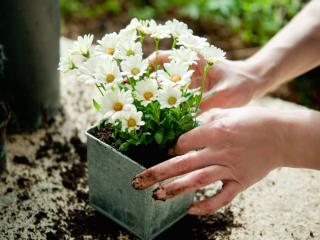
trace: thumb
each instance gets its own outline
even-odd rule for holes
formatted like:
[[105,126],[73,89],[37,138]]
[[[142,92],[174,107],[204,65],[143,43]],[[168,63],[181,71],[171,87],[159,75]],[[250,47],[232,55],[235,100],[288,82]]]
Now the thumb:
[[158,51],[158,55],[154,52],[147,58],[149,65],[149,66],[153,67],[157,65],[160,65],[161,68],[163,68],[164,63],[169,62],[169,58],[171,51],[167,50],[161,51],[162,50]]
[[204,97],[200,105],[200,109],[202,113],[203,112],[210,110],[212,108],[223,108],[227,106],[227,101],[225,92],[223,90],[219,91],[219,90],[212,89],[212,90],[204,94]]

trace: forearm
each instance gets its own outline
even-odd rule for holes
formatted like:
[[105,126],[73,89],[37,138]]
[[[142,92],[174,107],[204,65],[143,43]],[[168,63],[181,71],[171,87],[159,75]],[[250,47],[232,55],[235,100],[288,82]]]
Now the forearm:
[[257,81],[256,88],[256,96],[262,95],[278,86],[279,85],[317,66],[320,64],[320,19],[319,15],[320,9],[320,0],[314,0],[305,7],[302,11],[263,48],[253,56],[245,61],[245,64],[252,75],[256,77]]
[[299,110],[290,113],[286,115],[282,120],[284,120],[283,130],[285,133],[284,137],[282,138],[283,150],[286,151],[285,154],[283,165],[288,167],[317,169],[320,170],[320,112],[309,110]]

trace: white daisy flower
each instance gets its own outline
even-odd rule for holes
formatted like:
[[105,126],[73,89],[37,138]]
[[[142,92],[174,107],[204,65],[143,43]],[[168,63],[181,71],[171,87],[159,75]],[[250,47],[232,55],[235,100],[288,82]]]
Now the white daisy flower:
[[98,44],[95,49],[97,53],[108,54],[106,55],[112,56],[116,53],[117,49],[117,46],[119,42],[119,38],[117,34],[118,33],[109,33],[111,34],[106,34],[102,39],[97,41],[98,43]]
[[189,85],[191,80],[191,77],[194,71],[193,70],[189,70],[189,66],[187,65],[176,62],[171,62],[169,63],[165,63],[164,66],[165,71],[161,71],[161,69],[158,73],[158,77],[160,81],[166,84],[168,83],[172,85],[176,85],[183,86]]
[[196,64],[199,59],[196,52],[192,50],[187,48],[182,47],[179,49],[173,49],[168,58],[175,62],[189,65]]
[[159,90],[158,100],[160,104],[160,108],[162,109],[165,108],[169,108],[178,107],[184,100],[182,96],[182,93],[180,89],[171,85],[164,85],[162,89]]
[[173,37],[176,38],[180,36],[180,35],[191,34],[194,32],[192,30],[188,28],[187,24],[186,24],[175,19],[174,19],[166,22],[165,25]]
[[195,36],[191,34],[186,34],[178,37],[178,41],[177,44],[180,45],[184,46],[195,51],[199,51],[206,47],[210,46],[209,45],[206,38],[198,37],[200,36]]
[[132,56],[137,56],[142,57],[143,53],[142,49],[142,45],[140,42],[128,41],[123,41],[119,46],[119,50],[116,54],[115,57],[121,59],[125,59]]
[[96,72],[96,77],[97,81],[101,83],[105,83],[108,87],[114,86],[115,84],[123,82],[123,79],[119,68],[116,62],[113,60],[109,58],[106,58],[103,62],[98,65]]
[[63,55],[60,59],[58,70],[62,71],[63,72],[67,72],[71,70],[78,69],[82,64],[88,60],[88,59],[81,55],[73,52],[72,50],[68,50],[67,53],[68,54]]
[[130,31],[134,31],[135,30],[141,33],[146,35],[150,33],[149,28],[149,20],[139,20],[135,18],[133,19],[132,19],[129,25],[127,25],[126,29]]
[[143,57],[136,55],[138,56],[133,56],[129,57],[121,62],[121,68],[124,76],[125,75],[128,77],[132,77],[137,80],[138,79],[145,73],[148,67],[148,63],[147,60],[143,59],[141,58]]
[[197,87],[199,88],[195,88],[191,89],[189,87],[186,91],[192,95],[195,96],[203,94],[201,92],[201,87]]
[[122,31],[121,29],[118,35],[119,39],[121,39],[121,46],[123,42],[135,42],[138,38],[137,31],[135,30],[122,29]]
[[[113,121],[115,121],[120,113],[129,109],[134,106],[132,105],[133,101],[133,98],[130,91],[127,91],[121,90],[117,87],[110,89],[106,91],[104,96],[101,99],[101,110],[105,117]],[[116,113],[116,116],[112,116],[115,115]]]
[[90,57],[90,48],[91,48],[94,37],[92,34],[87,34],[89,35],[84,35],[83,37],[79,36],[76,42],[74,43],[73,52],[76,53],[80,54],[87,58]]
[[148,29],[152,38],[159,39],[170,38],[170,34],[169,30],[166,25],[157,24],[154,20],[150,20]]
[[210,47],[206,47],[201,50],[201,53],[204,58],[209,64],[213,64],[224,59],[225,57],[225,52],[221,49],[212,45],[208,46]]
[[133,108],[128,111],[125,111],[121,113],[121,115],[122,131],[128,130],[128,132],[130,132],[134,130],[137,130],[141,127],[139,126],[143,126],[145,123],[142,119],[143,113],[140,111],[138,111],[134,108]]
[[71,70],[75,69],[78,67],[75,64],[74,59],[73,59],[71,51],[69,50],[65,55],[61,57],[59,63],[58,70],[63,72],[67,72]]
[[154,79],[147,79],[137,82],[136,87],[136,99],[142,101],[141,104],[144,106],[146,106],[151,102],[156,99],[158,91],[158,84],[156,80]]
[[89,85],[97,82],[96,79],[97,60],[98,59],[94,57],[89,59],[86,62],[80,66],[78,70],[78,79],[82,82]]

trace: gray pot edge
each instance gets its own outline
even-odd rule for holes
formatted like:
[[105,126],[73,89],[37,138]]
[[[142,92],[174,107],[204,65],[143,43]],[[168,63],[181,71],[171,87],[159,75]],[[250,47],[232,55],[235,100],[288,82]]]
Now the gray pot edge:
[[95,127],[96,127],[95,125],[90,127],[85,131],[86,136],[89,137],[90,137],[96,141],[100,144],[117,154],[120,155],[127,160],[139,167],[143,169],[147,169],[145,167],[135,161],[134,161],[119,151],[118,151],[111,146],[102,141],[91,134],[88,132]]

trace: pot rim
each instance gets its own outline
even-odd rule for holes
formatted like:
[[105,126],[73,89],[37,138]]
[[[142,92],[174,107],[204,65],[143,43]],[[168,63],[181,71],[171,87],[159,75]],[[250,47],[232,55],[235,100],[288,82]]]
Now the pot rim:
[[124,154],[119,151],[108,144],[104,142],[92,135],[92,134],[88,132],[95,127],[97,126],[93,125],[88,128],[87,129],[85,132],[86,136],[91,138],[96,141],[100,144],[116,153],[137,166],[142,169],[144,170],[147,168],[137,162],[133,160]]

